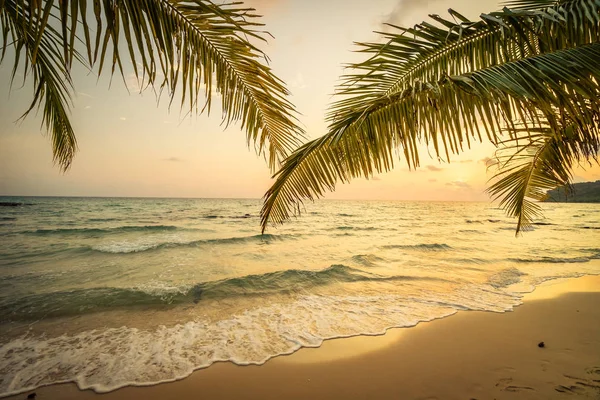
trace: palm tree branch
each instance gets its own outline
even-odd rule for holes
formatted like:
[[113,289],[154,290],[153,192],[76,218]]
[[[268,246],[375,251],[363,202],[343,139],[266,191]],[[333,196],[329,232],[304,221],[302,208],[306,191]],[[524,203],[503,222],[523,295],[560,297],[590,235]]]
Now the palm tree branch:
[[[34,83],[34,94],[32,102],[20,119],[24,118],[34,109],[39,107],[43,108],[42,117],[42,123],[50,134],[53,145],[53,158],[55,163],[59,164],[63,171],[68,169],[77,149],[77,143],[69,117],[71,94],[73,89],[70,76],[62,50],[62,41],[60,33],[52,27],[45,27],[46,34],[39,35],[38,29],[46,25],[48,17],[48,7],[39,10],[38,21],[32,22],[36,18],[31,16],[32,9],[23,7],[20,3],[6,0],[3,5],[1,23],[2,31],[7,33],[3,36],[5,49],[7,44],[9,33],[12,37],[12,45],[15,49],[15,57],[11,80],[13,80],[22,57],[25,63],[23,67],[25,76],[31,71]],[[74,51],[73,55],[76,59],[81,60],[80,54]]]
[[[470,136],[480,139],[477,120],[481,121],[491,141],[496,144],[501,134],[506,131],[512,138],[517,132],[513,119],[528,120],[531,128],[541,123],[539,112],[555,127],[562,121],[581,127],[593,125],[597,120],[600,110],[596,100],[600,94],[600,43],[597,43],[531,57],[459,76],[449,76],[438,82],[420,83],[370,105],[369,109],[357,119],[343,121],[331,128],[328,134],[305,145],[286,159],[273,187],[266,193],[262,214],[263,231],[270,220],[278,224],[294,213],[302,200],[323,196],[324,189],[333,190],[337,180],[347,181],[358,176],[370,177],[374,172],[382,172],[393,168],[393,152],[400,148],[409,167],[419,167],[418,143],[423,142],[434,146],[436,157],[449,159],[449,153],[459,153]],[[569,68],[557,68],[564,64]]]
[[[371,104],[413,85],[415,81],[428,82],[440,80],[446,75],[458,75],[531,56],[596,41],[599,34],[600,5],[591,0],[575,0],[532,11],[506,9],[500,12],[484,14],[480,21],[455,23],[444,20],[437,16],[430,16],[437,21],[444,21],[445,34],[427,35],[430,40],[426,41],[421,37],[410,37],[432,31],[429,25],[422,24],[410,29],[402,29],[401,33],[389,33],[384,35],[389,39],[385,44],[371,43],[360,43],[363,52],[374,54],[371,58],[362,63],[349,66],[357,72],[345,76],[336,94],[343,98],[332,104],[327,120],[332,124],[352,118],[357,119],[367,111]],[[585,14],[582,9],[589,10]],[[568,29],[568,34],[562,34]]]
[[[136,76],[144,85],[153,87],[159,95],[166,88],[171,102],[180,93],[182,109],[187,102],[190,112],[210,111],[211,101],[215,91],[220,95],[223,125],[238,121],[246,132],[248,144],[254,143],[257,152],[264,155],[272,169],[293,149],[301,143],[303,132],[298,126],[294,107],[288,100],[289,93],[284,84],[266,64],[268,58],[252,41],[265,41],[265,33],[256,29],[261,26],[253,9],[240,7],[236,2],[217,5],[208,0],[94,0],[92,13],[87,13],[87,0],[47,0],[43,2],[31,0],[5,0],[0,8],[2,19],[8,7],[19,8],[34,40],[28,43],[34,55],[31,62],[36,63],[41,43],[48,34],[59,41],[65,72],[70,73],[74,58],[91,69],[95,64],[100,75],[108,64],[112,76],[117,70],[126,81],[124,57],[128,57]],[[76,44],[80,42],[87,52],[87,62],[77,57]],[[2,37],[6,37],[11,26],[3,24]],[[206,98],[202,110],[198,107],[201,94]],[[95,26],[95,45],[91,38]],[[2,52],[6,50],[6,38]]]
[[[278,161],[299,144],[302,131],[295,123],[293,107],[286,97],[289,93],[281,81],[271,72],[270,68],[257,61],[265,55],[247,40],[245,36],[264,40],[262,34],[254,29],[256,16],[250,13],[253,9],[236,8],[234,3],[217,6],[208,1],[194,2],[182,1],[149,0],[141,2],[130,0],[123,0],[123,6],[119,9],[121,17],[125,23],[130,20],[132,25],[124,31],[134,35],[142,57],[142,68],[150,83],[154,83],[157,76],[153,60],[157,53],[164,81],[161,85],[169,88],[171,100],[180,84],[182,89],[182,105],[187,96],[190,111],[198,111],[197,100],[203,86],[206,99],[206,109],[210,111],[213,77],[217,92],[221,93],[224,124],[241,119],[242,128],[246,129],[248,143],[254,142],[259,154],[268,150],[270,167],[274,168]],[[152,32],[153,43],[142,40],[148,37],[147,32]],[[116,35],[112,35],[115,49],[119,46],[115,41]],[[152,11],[161,8],[160,15]],[[132,62],[134,53],[130,51]]]
[[[493,185],[488,188],[488,192],[495,199],[500,199],[500,206],[504,208],[510,216],[518,218],[516,235],[522,230],[530,227],[533,219],[541,214],[541,208],[534,202],[544,200],[546,196],[546,191],[562,185],[569,187],[572,177],[572,167],[576,162],[580,162],[584,159],[598,161],[598,152],[600,148],[600,139],[599,126],[597,122],[582,129],[576,125],[570,125],[554,130],[549,124],[536,128],[520,128],[516,137],[504,143],[497,153],[499,170],[492,179]],[[588,137],[591,131],[592,137]]]

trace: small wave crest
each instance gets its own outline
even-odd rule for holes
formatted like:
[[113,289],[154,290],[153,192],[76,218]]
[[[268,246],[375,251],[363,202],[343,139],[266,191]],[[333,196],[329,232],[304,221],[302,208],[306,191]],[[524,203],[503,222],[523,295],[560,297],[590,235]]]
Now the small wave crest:
[[345,231],[374,231],[379,229],[375,227],[370,227],[352,226],[339,226],[334,229]]
[[497,289],[506,287],[521,281],[521,277],[527,275],[516,268],[513,267],[502,270],[494,274],[488,278],[488,283],[493,287]]
[[381,257],[377,256],[373,254],[359,254],[361,255],[356,255],[352,257],[352,261],[360,265],[368,267],[376,266],[377,264],[385,261],[385,259]]
[[520,263],[585,263],[590,261],[590,257],[537,257],[533,258],[508,258],[508,260],[513,262]]
[[427,280],[443,280],[436,278],[401,276],[384,276],[370,273],[343,265],[339,264],[317,271],[292,269],[256,275],[249,275],[221,280],[203,282],[179,287],[144,285],[131,288],[103,288],[80,289],[29,295],[18,299],[5,298],[0,303],[0,321],[36,319],[42,317],[54,317],[86,314],[110,309],[144,307],[162,308],[177,304],[197,303],[205,299],[212,299],[275,294],[303,293],[310,288],[332,284],[370,281]]
[[19,233],[30,235],[38,235],[42,236],[47,235],[70,235],[103,234],[107,234],[125,232],[155,232],[174,231],[180,229],[186,229],[175,226],[165,225],[146,225],[142,226],[122,226],[111,228],[68,228],[46,229],[38,229],[34,231],[24,231]]
[[423,244],[409,245],[385,245],[381,248],[388,249],[404,249],[415,250],[436,251],[445,251],[450,250],[453,248],[447,244],[441,243],[429,243],[431,244],[421,243]]
[[171,248],[196,247],[204,245],[217,245],[240,244],[246,243],[269,244],[276,241],[280,241],[288,239],[296,239],[299,235],[282,234],[284,235],[263,234],[259,235],[226,238],[214,239],[206,239],[187,241],[170,241],[154,243],[140,242],[130,242],[126,241],[102,244],[90,247],[91,250],[104,253],[120,254],[135,253]]

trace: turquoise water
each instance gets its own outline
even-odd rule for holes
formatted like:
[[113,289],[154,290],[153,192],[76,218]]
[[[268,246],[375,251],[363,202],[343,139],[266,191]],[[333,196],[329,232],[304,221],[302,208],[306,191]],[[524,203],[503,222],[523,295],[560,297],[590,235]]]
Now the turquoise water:
[[181,378],[216,361],[230,361],[240,364],[260,364],[272,357],[321,344],[324,339],[365,334],[380,334],[390,327],[406,327],[466,310],[510,311],[524,295],[545,280],[600,273],[600,206],[587,204],[544,204],[544,218],[522,237],[514,238],[514,222],[489,203],[346,201],[323,201],[308,205],[303,216],[260,236],[259,216],[260,200],[80,198],[10,198],[0,198],[0,202],[14,202],[20,205],[0,208],[0,396],[20,392],[51,383],[72,381],[102,393],[127,385],[147,385]]

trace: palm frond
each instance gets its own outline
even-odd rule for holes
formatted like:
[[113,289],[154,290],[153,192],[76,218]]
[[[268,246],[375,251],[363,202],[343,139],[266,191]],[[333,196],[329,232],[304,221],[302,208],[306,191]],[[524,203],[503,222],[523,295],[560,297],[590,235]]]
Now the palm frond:
[[[12,70],[11,81],[15,79],[22,53],[25,63],[23,67],[25,74],[32,73],[34,86],[34,97],[29,108],[22,114],[21,119],[26,117],[33,109],[42,108],[42,123],[51,136],[54,163],[59,164],[63,171],[69,168],[74,155],[77,149],[77,141],[69,117],[71,98],[73,87],[62,49],[60,34],[53,27],[47,27],[45,36],[35,36],[35,24],[42,25],[46,23],[48,13],[47,8],[42,20],[32,21],[29,17],[26,10],[13,2],[5,1],[0,10],[0,27],[5,45],[3,49],[3,55],[9,41],[15,44],[15,63]],[[80,56],[77,52],[73,52],[72,56],[80,60]]]
[[[217,5],[209,0],[106,0],[93,2],[93,12],[88,12],[88,0],[4,0],[0,8],[0,15],[10,8],[19,9],[32,40],[24,43],[18,39],[12,46],[30,46],[30,63],[35,64],[42,49],[40,44],[48,34],[57,36],[60,40],[64,72],[69,73],[75,59],[77,44],[81,42],[87,53],[87,67],[97,66],[99,75],[105,70],[125,74],[124,63],[130,61],[134,72],[143,85],[154,87],[159,94],[166,88],[171,104],[176,96],[180,96],[181,107],[193,112],[210,111],[214,92],[220,95],[223,123],[239,122],[246,133],[248,145],[254,144],[257,152],[265,155],[272,170],[293,149],[299,145],[304,132],[298,127],[294,108],[287,98],[289,93],[282,81],[272,73],[266,56],[254,43],[266,41],[266,33],[260,30],[261,26],[253,9],[244,7],[238,2]],[[13,25],[3,24],[4,31],[11,31]],[[3,51],[10,43],[5,39],[3,45]]]
[[[572,167],[577,163],[594,160],[597,164],[600,147],[600,135],[597,123],[582,130],[577,125],[570,125],[559,130],[552,129],[549,125],[538,128],[520,128],[518,136],[503,143],[501,149],[497,151],[498,171],[492,179],[494,183],[488,188],[488,192],[495,199],[500,199],[500,206],[506,210],[509,216],[516,217],[518,221],[516,231],[517,236],[521,230],[529,228],[533,219],[541,215],[541,207],[536,203],[544,200],[547,195],[547,191],[560,186],[570,187],[572,179]],[[593,131],[591,140],[589,136],[589,130]]]
[[511,9],[531,10],[547,8],[550,7],[554,7],[562,3],[566,3],[573,0],[506,0],[501,3],[502,5]]
[[389,170],[393,167],[393,146],[388,137],[375,135],[365,140],[361,140],[355,136],[347,135],[338,136],[330,134],[311,141],[300,147],[285,160],[281,168],[275,175],[276,181],[264,196],[264,202],[261,212],[261,224],[263,233],[269,223],[281,223],[293,215],[299,215],[301,205],[305,199],[311,200],[322,197],[326,191],[333,191],[338,181],[346,182],[361,174],[368,178],[377,173]]
[[[387,33],[383,35],[388,40],[384,43],[360,43],[361,51],[372,55],[367,61],[349,66],[354,72],[345,76],[336,94],[341,98],[331,106],[328,116],[330,130],[343,130],[362,121],[366,116],[389,98],[420,85],[433,84],[449,76],[456,76],[533,56],[571,47],[597,42],[600,35],[600,4],[592,0],[579,0],[562,3],[558,6],[535,10],[506,10],[482,15],[481,21],[473,22],[451,10],[451,16],[459,21],[455,22],[432,15],[433,23],[425,22],[409,29],[399,28],[399,33]],[[483,128],[491,140],[496,141],[501,132],[496,125],[488,125]],[[470,131],[475,131],[477,120],[473,119],[464,127]],[[455,141],[461,139],[454,136],[445,139]]]
[[[323,137],[304,146],[286,160],[272,188],[267,192],[262,213],[262,226],[264,231],[268,222],[279,223],[297,211],[302,200],[321,196],[325,189],[333,190],[337,180],[345,181],[358,176],[369,176],[375,171],[387,171],[392,167],[394,151],[403,155],[410,168],[419,166],[418,144],[424,142],[435,150],[436,155],[449,161],[450,153],[460,153],[473,139],[482,141],[482,132],[496,145],[504,134],[514,138],[517,133],[514,121],[528,121],[532,127],[548,124],[555,130],[566,124],[578,125],[582,130],[597,121],[600,91],[600,44],[596,42],[600,7],[593,8],[596,20],[575,13],[576,3],[560,11],[519,11],[505,10],[491,19],[484,16],[485,25],[476,25],[483,33],[447,42],[438,34],[438,49],[431,53],[422,38],[411,38],[401,34],[392,39],[407,45],[397,46],[391,41],[384,45],[367,46],[367,51],[377,56],[357,66],[364,74],[348,75],[339,93],[347,97],[335,103],[329,116],[329,132]],[[480,56],[491,46],[497,46],[496,56]],[[539,33],[536,26],[545,26]],[[453,76],[449,71],[462,72]],[[498,32],[505,32],[498,37],[493,36]],[[488,25],[494,27],[491,34]]]

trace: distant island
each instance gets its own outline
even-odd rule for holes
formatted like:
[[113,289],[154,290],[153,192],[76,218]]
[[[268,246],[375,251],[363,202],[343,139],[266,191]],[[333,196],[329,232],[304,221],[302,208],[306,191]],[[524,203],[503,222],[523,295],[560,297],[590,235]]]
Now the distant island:
[[572,185],[573,191],[569,194],[564,186],[548,191],[546,199],[543,201],[550,202],[563,202],[586,203],[600,203],[600,180],[593,182],[576,183]]

